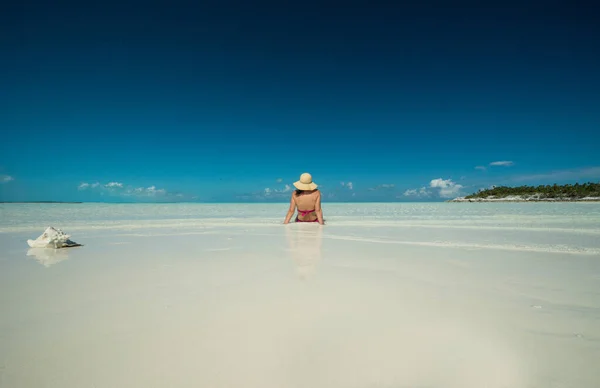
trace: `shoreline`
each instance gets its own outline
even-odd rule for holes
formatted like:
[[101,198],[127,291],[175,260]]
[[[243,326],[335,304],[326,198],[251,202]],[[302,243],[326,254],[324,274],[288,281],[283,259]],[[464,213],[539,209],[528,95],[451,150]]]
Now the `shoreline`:
[[512,203],[535,202],[575,202],[579,203],[586,202],[600,202],[600,198],[596,197],[591,197],[571,199],[561,198],[527,198],[519,197],[491,198],[471,198],[459,197],[445,202],[454,202],[458,203],[467,202],[483,202],[487,203],[496,202],[508,202]]

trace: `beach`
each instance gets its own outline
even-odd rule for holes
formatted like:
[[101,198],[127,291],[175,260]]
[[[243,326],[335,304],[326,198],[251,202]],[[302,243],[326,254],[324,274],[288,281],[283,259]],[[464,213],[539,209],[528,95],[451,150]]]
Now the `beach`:
[[511,196],[499,197],[492,196],[484,197],[474,197],[476,198],[458,197],[447,202],[600,202],[600,197],[595,197],[591,196],[587,197],[579,197],[571,198],[567,197],[545,198],[538,195],[525,196],[519,195],[509,195]]
[[[0,204],[0,387],[131,387],[217,387],[296,388],[379,387],[516,388],[558,387],[597,388],[600,382],[600,203],[396,203],[322,204],[327,225],[283,223],[287,204],[88,204]],[[60,228],[84,246],[56,250],[28,248],[26,240],[37,238],[48,225]]]

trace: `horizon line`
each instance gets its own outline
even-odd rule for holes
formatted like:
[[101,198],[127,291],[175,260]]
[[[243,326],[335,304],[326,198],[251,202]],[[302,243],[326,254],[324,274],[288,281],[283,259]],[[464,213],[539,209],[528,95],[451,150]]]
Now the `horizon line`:
[[[177,201],[129,202],[107,201],[0,201],[0,204],[287,204],[290,202],[286,200],[287,201],[205,201]],[[439,203],[448,201],[450,198],[446,199],[423,201],[406,201],[402,200],[392,201],[372,201],[321,201],[324,203]]]

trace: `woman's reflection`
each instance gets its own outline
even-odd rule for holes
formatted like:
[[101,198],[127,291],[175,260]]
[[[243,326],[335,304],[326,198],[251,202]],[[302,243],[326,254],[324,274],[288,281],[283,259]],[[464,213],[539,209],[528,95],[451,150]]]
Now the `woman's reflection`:
[[308,279],[314,273],[317,263],[321,260],[322,237],[323,227],[314,225],[292,224],[285,228],[288,245],[288,251],[296,266],[296,272],[301,279]]

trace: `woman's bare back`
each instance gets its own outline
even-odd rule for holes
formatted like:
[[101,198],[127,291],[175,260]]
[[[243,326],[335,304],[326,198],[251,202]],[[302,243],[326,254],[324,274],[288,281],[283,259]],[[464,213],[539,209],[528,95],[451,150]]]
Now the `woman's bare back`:
[[320,198],[320,194],[317,190],[310,192],[304,192],[300,193],[294,192],[293,199],[296,205],[298,212],[298,219],[302,221],[313,221],[317,220],[316,207],[317,199]]
[[296,221],[301,222],[318,222],[322,225],[324,224],[323,215],[321,207],[321,193],[317,190],[310,191],[297,191],[293,192],[290,201],[290,206],[283,224],[287,224],[291,219],[296,210],[298,211]]

